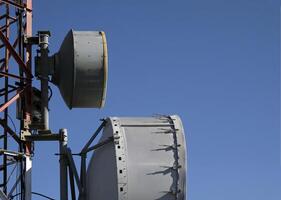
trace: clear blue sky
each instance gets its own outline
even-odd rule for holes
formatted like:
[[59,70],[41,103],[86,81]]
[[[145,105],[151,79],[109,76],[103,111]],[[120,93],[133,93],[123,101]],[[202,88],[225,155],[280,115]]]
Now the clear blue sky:
[[[79,151],[98,125],[98,119],[107,116],[140,116],[158,113],[180,115],[184,124],[188,142],[188,200],[279,200],[281,196],[280,141],[280,38],[280,1],[274,0],[160,0],[117,0],[50,1],[36,0],[34,4],[34,31],[45,29],[52,30],[50,49],[53,54],[58,49],[64,36],[70,28],[78,30],[104,30],[107,34],[109,53],[109,71],[108,94],[105,108],[101,110],[87,109],[68,111],[56,89],[50,105],[51,112],[50,119],[52,129],[56,131],[63,126],[69,129],[69,144],[75,152]],[[57,151],[58,145],[54,143],[37,143],[34,162],[33,185],[34,191],[43,193],[59,199],[59,190],[58,161],[54,155]]]

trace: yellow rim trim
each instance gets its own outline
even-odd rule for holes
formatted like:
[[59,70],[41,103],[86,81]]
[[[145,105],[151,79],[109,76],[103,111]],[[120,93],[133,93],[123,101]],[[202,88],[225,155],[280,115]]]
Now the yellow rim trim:
[[108,56],[107,43],[106,39],[105,32],[101,31],[100,33],[102,38],[103,46],[103,59],[104,73],[104,77],[103,92],[102,99],[101,103],[100,108],[104,107],[106,97],[107,87],[108,70]]

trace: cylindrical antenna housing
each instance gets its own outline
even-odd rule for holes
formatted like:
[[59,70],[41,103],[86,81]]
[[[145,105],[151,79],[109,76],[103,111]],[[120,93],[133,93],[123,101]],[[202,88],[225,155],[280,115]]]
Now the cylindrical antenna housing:
[[160,116],[158,117],[132,118],[126,118],[112,117],[108,118],[103,134],[100,140],[101,143],[113,137],[114,141],[98,148],[94,153],[89,165],[87,173],[87,188],[86,186],[87,200],[103,200],[107,199],[114,200],[150,200],[154,199],[169,200],[174,199],[181,200],[185,200],[186,194],[186,151],[184,131],[180,118],[177,116]]
[[58,87],[65,102],[69,108],[100,108],[104,106],[106,95],[107,77],[108,67],[107,46],[105,34],[104,32],[92,31],[75,31],[71,30],[66,36],[59,50],[54,56],[55,61],[54,64],[55,65],[54,70],[53,81]]

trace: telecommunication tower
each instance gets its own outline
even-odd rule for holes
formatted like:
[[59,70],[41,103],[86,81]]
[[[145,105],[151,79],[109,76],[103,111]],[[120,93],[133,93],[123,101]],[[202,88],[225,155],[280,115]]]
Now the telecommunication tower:
[[[1,84],[0,95],[1,99],[0,110],[1,114],[0,151],[1,160],[0,171],[0,199],[8,200],[12,199],[31,200],[33,195],[43,195],[32,192],[32,158],[34,141],[58,141],[60,149],[59,155],[60,181],[60,199],[65,200],[69,198],[83,200],[149,200],[153,199],[164,200],[185,200],[186,194],[186,147],[183,126],[179,117],[175,115],[164,115],[134,118],[130,117],[109,117],[105,118],[89,140],[77,155],[80,156],[80,173],[78,173],[71,150],[67,145],[67,129],[62,129],[57,133],[49,129],[49,111],[48,107],[51,83],[59,88],[62,97],[68,108],[103,108],[106,97],[108,64],[107,45],[104,31],[78,31],[70,30],[64,39],[58,52],[49,56],[49,39],[51,35],[49,31],[39,31],[34,35],[32,31],[32,0],[0,0],[0,78]],[[88,152],[94,152],[88,166],[86,161]],[[36,88],[32,84],[35,78],[40,81],[40,88]],[[36,55],[32,56],[32,47],[38,48]],[[94,145],[92,145],[100,133],[102,134],[99,141]],[[17,118],[19,122],[19,127],[14,124],[13,118]],[[34,67],[31,65],[34,58]]]

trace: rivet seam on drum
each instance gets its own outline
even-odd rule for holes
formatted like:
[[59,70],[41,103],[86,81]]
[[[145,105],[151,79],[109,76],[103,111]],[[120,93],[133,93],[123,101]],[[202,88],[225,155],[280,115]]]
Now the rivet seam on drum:
[[122,129],[118,118],[112,118],[113,135],[115,144],[116,159],[117,167],[118,187],[118,192],[119,200],[128,200],[128,185],[127,187],[128,179],[127,175],[126,152],[126,147],[124,139],[124,134]]

